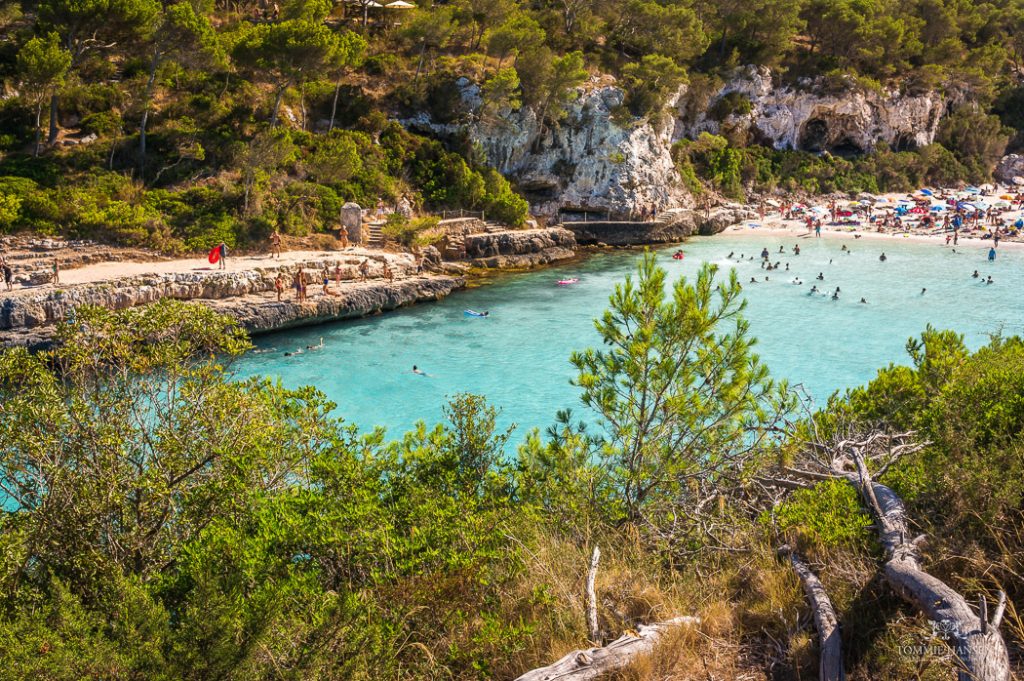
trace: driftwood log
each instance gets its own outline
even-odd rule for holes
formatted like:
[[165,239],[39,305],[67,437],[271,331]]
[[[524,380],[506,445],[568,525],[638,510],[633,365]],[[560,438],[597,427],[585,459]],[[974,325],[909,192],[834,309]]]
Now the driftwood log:
[[914,431],[893,434],[876,430],[866,435],[850,434],[840,440],[807,442],[810,452],[800,468],[785,466],[778,468],[775,476],[756,480],[764,488],[788,490],[809,488],[823,480],[844,479],[853,485],[874,517],[880,542],[885,550],[884,575],[888,584],[905,600],[916,607],[935,623],[936,632],[942,635],[952,648],[958,662],[958,681],[1009,681],[1010,665],[1006,644],[998,630],[1005,608],[1005,594],[1000,594],[995,612],[990,620],[984,598],[979,605],[980,615],[976,615],[964,597],[945,583],[924,571],[920,564],[919,547],[925,536],[909,539],[906,510],[900,498],[892,489],[873,480],[866,463],[871,463],[876,475],[881,475],[904,455],[918,451],[928,444],[916,440]]
[[817,577],[789,546],[784,546],[779,549],[780,555],[788,558],[802,585],[812,610],[820,645],[819,681],[844,681],[845,677],[843,666],[841,637],[838,618],[827,592]]
[[517,678],[516,681],[585,681],[595,679],[611,671],[623,668],[637,657],[653,650],[658,639],[667,631],[675,627],[699,623],[699,619],[694,617],[678,617],[660,623],[640,626],[636,633],[626,633],[611,643],[604,647],[573,651],[551,665],[530,671]]
[[[855,486],[876,519],[879,538],[885,551],[884,573],[888,583],[903,598],[917,607],[938,625],[936,629],[947,638],[960,664],[958,681],[1009,681],[1010,666],[1007,648],[998,629],[1004,609],[999,606],[992,621],[988,621],[987,610],[982,599],[981,616],[976,615],[963,596],[943,582],[923,570],[920,565],[918,546],[924,536],[908,541],[907,515],[902,501],[892,489],[872,480],[861,453],[855,449],[852,456],[858,472],[844,472],[843,476]],[[1005,604],[1005,594],[1000,594],[1000,602]]]

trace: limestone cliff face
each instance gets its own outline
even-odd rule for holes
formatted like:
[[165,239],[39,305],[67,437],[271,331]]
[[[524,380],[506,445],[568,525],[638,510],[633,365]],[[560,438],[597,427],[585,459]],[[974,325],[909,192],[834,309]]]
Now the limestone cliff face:
[[594,211],[611,213],[613,217],[628,218],[648,209],[658,210],[690,204],[690,195],[682,186],[670,154],[674,125],[668,117],[660,121],[632,120],[622,112],[623,91],[612,84],[580,89],[578,99],[569,107],[567,117],[556,126],[542,125],[529,107],[510,113],[500,122],[475,126],[473,133],[482,146],[491,164],[515,181],[528,198],[537,214],[550,215],[562,211]]
[[[824,81],[805,80],[791,87],[778,84],[769,68],[749,66],[738,70],[734,76],[708,95],[684,88],[668,104],[668,114],[655,121],[631,119],[621,107],[625,93],[606,75],[581,87],[564,120],[555,125],[542,125],[530,108],[502,112],[497,121],[480,122],[480,88],[464,79],[459,83],[465,108],[469,113],[468,133],[482,148],[489,162],[512,180],[531,202],[532,210],[539,215],[588,211],[602,213],[610,220],[629,219],[651,209],[692,208],[693,199],[682,185],[671,158],[671,145],[680,139],[697,137],[701,132],[728,133],[749,142],[782,148],[839,153],[863,153],[882,147],[905,149],[931,144],[948,104],[940,93],[908,94],[862,90],[851,81],[829,91]],[[402,122],[408,127],[444,138],[455,136],[463,127],[435,124],[425,114]],[[729,105],[737,101],[744,102],[739,108]]]
[[675,138],[694,138],[702,132],[723,133],[744,136],[751,142],[769,145],[779,149],[798,149],[815,152],[863,153],[882,147],[901,149],[916,148],[933,142],[947,103],[942,95],[936,92],[908,96],[895,91],[880,92],[858,89],[852,81],[840,92],[827,92],[823,81],[803,80],[795,87],[777,87],[770,68],[750,66],[740,70],[705,101],[697,101],[697,92],[687,92],[676,102],[679,115]]

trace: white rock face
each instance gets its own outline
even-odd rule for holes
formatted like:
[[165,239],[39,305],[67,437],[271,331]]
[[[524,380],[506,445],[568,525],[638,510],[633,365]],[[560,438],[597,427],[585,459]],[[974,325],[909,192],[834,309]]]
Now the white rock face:
[[564,210],[609,212],[612,217],[629,218],[649,209],[659,210],[690,204],[691,198],[683,187],[670,155],[674,125],[668,117],[663,123],[612,120],[612,114],[622,105],[623,93],[618,87],[607,85],[591,89],[582,88],[578,98],[569,108],[567,117],[556,126],[541,126],[535,114],[527,108],[507,113],[503,120],[495,124],[474,126],[473,136],[482,146],[491,164],[515,182],[531,201],[535,212],[548,215]]
[[1007,184],[1018,185],[1024,185],[1024,156],[1016,154],[1009,154],[1002,158],[995,169],[994,176],[997,181]]
[[[851,80],[849,90],[840,94],[821,93],[821,83],[808,80],[801,83],[799,89],[774,86],[770,68],[749,66],[741,70],[711,97],[706,108],[691,122],[679,121],[674,138],[695,138],[702,132],[721,134],[724,130],[746,135],[751,141],[773,146],[778,149],[862,153],[883,147],[902,149],[924,146],[933,142],[941,119],[946,110],[946,101],[939,93],[933,92],[921,95],[903,95],[895,91],[880,93],[856,88]],[[742,94],[751,104],[749,113],[728,115],[721,121],[714,118],[715,104],[730,93]],[[681,111],[688,103],[685,93],[677,104]]]
[[[739,134],[750,143],[771,145],[779,149],[860,153],[883,147],[906,149],[932,143],[947,105],[941,94],[910,95],[861,91],[851,82],[848,91],[838,94],[824,92],[820,82],[806,81],[797,89],[775,86],[770,68],[749,66],[739,70],[696,114],[684,112],[693,107],[684,88],[668,105],[668,114],[659,121],[632,120],[620,110],[625,93],[607,76],[582,86],[565,119],[555,126],[542,126],[530,108],[503,112],[497,122],[482,123],[477,117],[481,101],[479,87],[465,79],[459,82],[465,108],[473,113],[467,129],[472,139],[481,145],[489,163],[513,181],[530,201],[534,214],[543,215],[580,211],[607,213],[610,219],[630,219],[650,209],[657,211],[693,207],[693,199],[683,185],[671,158],[671,144],[683,138],[695,138],[702,132]],[[712,116],[716,102],[731,93],[743,94],[751,103],[749,114],[727,116],[723,122]],[[461,126],[435,124],[425,113],[402,122],[408,127],[444,138],[458,135]]]

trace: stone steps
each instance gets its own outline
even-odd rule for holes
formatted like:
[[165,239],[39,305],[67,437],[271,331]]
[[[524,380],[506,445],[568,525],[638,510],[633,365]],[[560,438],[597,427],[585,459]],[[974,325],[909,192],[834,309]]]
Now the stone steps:
[[367,226],[367,231],[366,246],[374,248],[382,248],[384,245],[384,238],[381,224],[380,225],[371,224]]

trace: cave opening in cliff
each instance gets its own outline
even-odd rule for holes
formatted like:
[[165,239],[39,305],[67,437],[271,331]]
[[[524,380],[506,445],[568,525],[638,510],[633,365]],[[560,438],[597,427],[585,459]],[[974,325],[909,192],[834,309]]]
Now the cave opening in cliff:
[[836,156],[847,157],[862,155],[865,151],[858,144],[848,137],[844,137],[835,144],[830,147],[830,152]]
[[824,120],[819,118],[815,118],[807,121],[804,125],[799,138],[798,147],[802,150],[810,152],[820,152],[826,150],[829,131],[828,123]]

